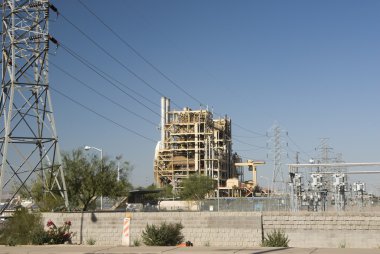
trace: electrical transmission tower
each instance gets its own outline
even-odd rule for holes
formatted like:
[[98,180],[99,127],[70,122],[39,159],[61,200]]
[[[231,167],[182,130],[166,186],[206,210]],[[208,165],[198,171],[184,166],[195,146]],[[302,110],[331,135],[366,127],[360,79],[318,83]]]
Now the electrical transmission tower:
[[283,165],[282,156],[283,158],[283,141],[281,136],[281,132],[282,132],[281,128],[275,123],[271,129],[270,131],[271,133],[269,142],[271,143],[271,147],[274,166],[273,170],[272,187],[272,191],[275,192],[284,192],[286,187],[286,184],[284,180]]
[[[329,138],[321,138],[320,145],[316,149],[316,151],[320,150],[320,157],[317,161],[317,163],[327,164],[330,163],[334,162],[335,159],[331,156],[333,156],[333,149],[329,144]],[[330,189],[332,188],[332,177],[324,176],[323,180],[325,188]],[[325,172],[330,171],[336,169],[332,169],[329,167],[325,167],[323,166],[318,169],[319,172]]]
[[[321,138],[320,145],[314,150],[318,151],[319,149],[320,153],[320,157],[317,162],[320,163],[324,164],[328,163],[332,163],[334,159],[335,158],[331,157],[333,148],[329,146],[329,138]],[[330,170],[331,169],[324,167],[322,167],[318,170],[322,172]]]
[[[42,192],[44,196],[51,195],[56,198],[62,198],[68,208],[68,200],[57,137],[49,89],[48,64],[49,43],[59,44],[49,33],[49,12],[58,10],[47,0],[3,0],[2,7],[2,86],[0,102],[1,131],[0,140],[1,152],[0,157],[0,200],[5,192],[9,193],[12,200],[21,190],[31,195],[28,184],[32,181],[40,181],[42,186]],[[0,209],[0,214],[7,208],[5,206]]]

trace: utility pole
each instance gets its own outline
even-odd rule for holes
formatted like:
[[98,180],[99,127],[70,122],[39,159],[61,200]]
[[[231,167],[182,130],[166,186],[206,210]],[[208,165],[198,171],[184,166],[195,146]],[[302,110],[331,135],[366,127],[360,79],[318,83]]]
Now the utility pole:
[[[2,7],[2,69],[0,111],[0,148],[0,200],[3,196],[4,191],[10,192],[12,200],[20,190],[24,188],[31,196],[28,183],[39,179],[43,184],[43,196],[52,195],[57,199],[60,195],[64,202],[68,208],[68,199],[53,112],[49,87],[48,65],[49,47],[51,43],[58,46],[58,41],[49,34],[49,17],[50,11],[58,13],[57,9],[47,0],[29,1],[3,0]],[[6,209],[5,205],[0,211],[0,215]]]

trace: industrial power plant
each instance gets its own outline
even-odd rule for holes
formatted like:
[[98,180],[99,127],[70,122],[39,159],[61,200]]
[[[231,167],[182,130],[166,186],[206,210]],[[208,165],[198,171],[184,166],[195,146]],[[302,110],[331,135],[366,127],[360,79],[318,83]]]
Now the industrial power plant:
[[[301,163],[296,159],[296,163],[287,165],[287,169],[281,160],[280,139],[280,129],[275,127],[274,144],[274,158],[267,158],[273,165],[270,180],[267,176],[267,184],[258,183],[257,167],[263,167],[266,162],[257,158],[245,158],[234,151],[233,146],[232,120],[228,115],[218,116],[207,107],[198,109],[184,108],[172,108],[170,99],[162,96],[159,115],[159,105],[154,113],[160,117],[160,134],[159,141],[147,137],[103,116],[118,126],[152,142],[152,149],[156,143],[153,159],[153,167],[149,169],[149,174],[153,175],[154,185],[161,190],[168,186],[172,188],[173,199],[177,198],[183,187],[184,180],[192,176],[204,176],[213,180],[215,190],[206,196],[206,202],[218,200],[218,210],[220,202],[230,205],[237,201],[249,204],[245,206],[239,203],[239,209],[256,210],[316,211],[370,209],[378,205],[378,197],[369,191],[365,181],[355,179],[353,175],[368,175],[377,176],[380,171],[362,171],[363,167],[379,167],[380,163],[345,163],[341,160],[328,161],[326,155],[324,160]],[[0,200],[8,191],[8,203],[0,208],[0,214],[13,202],[17,201],[17,192],[26,191],[30,196],[29,181],[40,178],[44,196],[64,200],[64,207],[69,208],[69,201],[50,92],[49,73],[49,51],[52,47],[61,47],[74,57],[80,58],[61,43],[49,32],[49,16],[52,11],[58,17],[58,9],[47,0],[31,1],[14,1],[4,0],[2,7],[3,22],[2,39],[2,74],[0,144]],[[77,103],[98,116],[102,115],[77,101]],[[101,71],[94,71],[115,86]],[[74,100],[55,89],[60,94],[74,103]],[[96,148],[101,154],[101,165],[103,162],[103,150]],[[134,111],[124,108],[138,116]],[[354,167],[361,170],[352,171]],[[140,103],[139,99],[134,100]]]
[[232,152],[231,121],[227,116],[220,119],[214,119],[212,112],[206,109],[196,110],[185,108],[182,110],[171,110],[169,98],[161,98],[161,139],[158,143],[155,150],[154,165],[154,174],[155,184],[160,187],[170,184],[176,193],[181,187],[181,182],[190,176],[196,174],[213,178],[217,181],[220,186],[226,186],[228,179],[239,178],[242,173],[238,171],[235,165],[236,162],[241,162],[241,158],[237,154]]
[[[154,176],[155,184],[159,187],[171,186],[174,194],[179,193],[182,187],[183,180],[193,175],[208,176],[217,182],[214,194],[207,198],[242,198],[246,197],[259,198],[260,202],[271,200],[275,203],[281,201],[281,209],[296,211],[302,210],[315,211],[342,210],[361,207],[377,205],[377,198],[367,192],[365,183],[358,181],[350,183],[347,176],[355,174],[375,174],[380,172],[376,171],[348,171],[352,167],[380,166],[380,163],[332,163],[288,164],[289,171],[284,173],[284,169],[274,169],[271,186],[267,188],[255,189],[258,185],[256,166],[266,163],[262,161],[247,160],[245,163],[238,154],[233,152],[232,143],[231,119],[226,116],[222,118],[215,119],[213,113],[207,109],[194,110],[187,108],[180,110],[171,109],[170,99],[163,97],[161,101],[161,139],[156,146],[154,158]],[[285,175],[281,184],[282,188],[275,189],[275,175]],[[252,170],[252,179],[246,180],[244,167],[248,167],[248,172]],[[271,204],[267,209],[273,209]],[[277,210],[280,206],[274,206]]]

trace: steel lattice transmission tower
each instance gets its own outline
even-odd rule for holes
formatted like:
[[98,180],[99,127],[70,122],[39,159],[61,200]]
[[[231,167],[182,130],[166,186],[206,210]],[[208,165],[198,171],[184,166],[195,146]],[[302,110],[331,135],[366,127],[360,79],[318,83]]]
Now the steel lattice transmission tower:
[[270,140],[268,141],[272,144],[271,146],[273,163],[274,165],[273,170],[272,185],[271,190],[272,188],[272,192],[278,192],[282,193],[284,192],[286,188],[286,184],[284,179],[283,166],[283,141],[281,135],[282,131],[280,127],[276,122],[272,127],[270,131],[271,134],[269,134]]
[[[0,169],[0,199],[5,191],[10,193],[12,198],[22,189],[29,192],[27,182],[40,180],[42,184],[42,190],[45,197],[50,194],[57,198],[63,198],[67,207],[68,201],[58,142],[49,90],[48,59],[49,43],[59,44],[49,33],[49,13],[52,9],[57,13],[57,9],[46,0],[2,0],[2,86],[0,102],[1,126],[0,144],[1,148]],[[4,207],[0,212],[1,214],[5,209]]]

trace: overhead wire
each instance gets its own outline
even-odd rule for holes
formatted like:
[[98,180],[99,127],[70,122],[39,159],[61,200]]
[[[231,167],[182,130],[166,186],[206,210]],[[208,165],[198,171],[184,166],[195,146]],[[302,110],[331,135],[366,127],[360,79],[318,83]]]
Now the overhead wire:
[[255,131],[253,131],[238,124],[234,122],[232,124],[240,128],[241,129],[253,134],[255,134],[261,137],[266,137],[266,135]]
[[297,151],[293,150],[290,146],[287,146],[287,152],[290,153],[292,153],[290,154],[295,156],[291,158],[290,157],[289,155],[289,160],[291,161],[295,161],[294,157],[295,158],[298,157],[298,161],[306,161],[299,151]]
[[[76,104],[89,111],[103,119],[114,124],[115,125],[129,132],[147,140],[156,143],[156,140],[153,139],[148,137],[121,124],[111,119],[110,118],[99,113],[87,106],[68,96],[64,93],[55,88],[50,85],[49,88],[50,90],[54,91],[63,97],[75,104]],[[50,64],[57,68],[58,66],[52,62],[50,60]],[[26,75],[30,77],[30,76],[26,74]]]
[[261,149],[268,149],[266,147],[258,146],[245,142],[238,139],[234,138],[234,141],[236,141],[242,144],[243,144],[253,147],[258,148],[258,150]]
[[157,116],[162,117],[156,111],[152,109],[148,106],[137,99],[133,96],[122,89],[117,85],[106,77],[91,64],[89,63],[81,57],[75,52],[67,47],[63,44],[61,42],[60,46],[73,57],[79,61],[88,68],[94,72],[99,76],[109,83],[114,87],[126,95],[133,100],[147,109]]
[[[114,56],[102,46],[93,39],[86,33],[80,28],[72,22],[61,13],[60,12],[60,16],[61,16],[80,33],[88,40],[105,54],[117,63],[123,68],[131,74],[137,79],[139,80],[145,85],[162,97],[166,96],[165,95],[155,88],[140,76],[135,72]],[[174,103],[176,102],[172,103],[178,107],[180,106]]]
[[67,71],[62,68],[50,60],[49,64],[53,66],[60,71],[71,78],[72,79],[76,81],[80,84],[89,89],[95,93],[99,96],[105,99],[115,105],[119,107],[133,115],[141,119],[154,126],[157,124],[148,119],[144,117],[139,114],[135,113],[134,111],[130,110],[121,104],[117,102],[109,97],[98,91],[83,81],[71,74]]
[[[69,51],[71,52],[67,52],[70,54],[83,64],[84,61],[87,68],[87,65],[90,66],[97,71],[108,78],[109,79],[119,84],[126,89],[144,100],[157,107],[160,107],[160,105],[133,89],[124,83],[118,80],[114,77],[101,69],[82,56],[78,54],[78,53],[71,49],[66,45],[65,45],[61,43],[59,44],[64,47],[65,51]],[[78,60],[81,59],[82,61]]]
[[[173,85],[185,94],[195,101],[201,105],[199,106],[206,105],[200,101],[200,100],[196,98],[184,89],[177,83],[172,80],[169,76],[162,71],[155,65],[144,56],[125,39],[123,38],[113,29],[105,22],[93,11],[85,4],[80,0],[77,1],[90,13],[102,24],[116,37],[126,46],[130,49],[141,59],[163,77]],[[253,134],[260,136],[265,136],[265,134],[253,131],[242,126],[232,121],[232,125],[234,125],[241,129]],[[215,113],[217,115],[222,116],[221,114]]]
[[262,138],[266,138],[266,136],[252,136],[238,135],[235,134],[232,136],[240,138],[255,139]]
[[246,151],[245,152],[249,151],[253,151],[264,150],[261,148],[254,148],[250,149],[236,149],[233,151],[239,152],[244,151],[242,152]]
[[165,79],[168,81],[174,86],[180,90],[185,94],[200,104],[200,106],[204,105],[202,102],[193,96],[182,87],[179,85],[150,61],[145,57],[129,43],[123,38],[113,29],[108,25],[94,12],[85,4],[80,0],[79,1],[79,3],[89,12],[101,23],[116,37],[126,46],[130,49],[148,65],[152,68],[158,73]]
[[[116,82],[117,83],[138,97],[151,104],[159,108],[160,106],[159,104],[153,101],[135,90],[131,88],[126,84],[117,79],[110,74],[102,70],[94,64],[93,64],[88,60],[72,49],[60,42],[59,45],[60,46],[68,53],[73,57],[92,71],[96,73],[98,75],[100,73],[109,79],[115,82],[110,84],[114,86]],[[140,102],[136,97],[134,100],[139,103],[141,103]],[[119,91],[122,88],[116,87]],[[55,56],[55,53],[51,55]],[[97,73],[93,70],[96,70],[98,73]],[[128,93],[124,91],[123,93]],[[128,92],[129,96],[133,96],[129,94]]]
[[[92,14],[108,29],[120,40],[138,56],[147,64],[156,71],[162,76],[191,98],[196,101],[201,105],[205,105],[201,101],[197,99],[181,87],[154,65],[146,58],[133,47],[125,40],[120,36],[97,15],[86,6],[80,1],[79,2]],[[136,78],[158,94],[163,97],[164,95],[160,91],[156,89],[152,86],[146,81],[110,53],[103,47],[99,44],[80,28],[72,22],[61,13],[60,14],[61,16],[88,40],[94,44],[95,46],[112,59],[125,69]],[[95,72],[104,79],[115,86],[115,84],[106,78],[100,73],[92,68],[86,63],[75,53],[71,51],[66,47],[64,46],[65,50],[74,57],[84,64],[89,68]],[[233,122],[232,124],[248,132],[259,136],[264,137],[265,135],[261,133],[253,131]],[[238,142],[244,144],[261,149],[265,149],[266,148],[254,145],[235,139]],[[152,112],[154,110],[148,109]],[[161,115],[154,112],[159,116]],[[174,105],[178,106],[173,102]],[[146,105],[143,106],[146,107]]]
[[74,99],[62,92],[57,89],[50,86],[50,89],[54,91],[65,98],[73,103],[78,105],[83,108],[91,112],[101,118],[125,130],[146,140],[156,143],[156,140],[155,140],[144,135],[125,126],[115,121],[108,117],[101,114],[87,106]]
[[288,138],[300,151],[301,152],[308,156],[310,158],[314,157],[312,156],[301,148],[300,146],[296,144],[294,140],[288,135],[287,136]]

